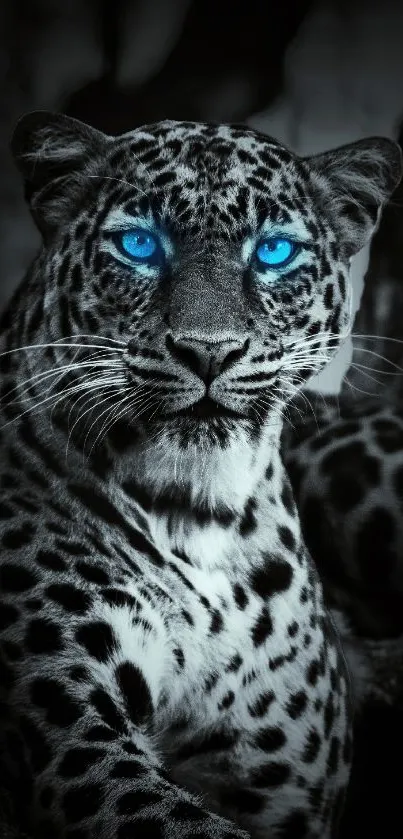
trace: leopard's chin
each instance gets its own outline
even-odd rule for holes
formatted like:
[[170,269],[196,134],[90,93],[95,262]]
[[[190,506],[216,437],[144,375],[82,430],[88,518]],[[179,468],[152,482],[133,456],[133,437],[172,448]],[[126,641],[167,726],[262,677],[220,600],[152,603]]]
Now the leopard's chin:
[[155,418],[145,426],[145,435],[155,439],[157,435],[160,440],[164,439],[168,447],[177,447],[181,450],[198,447],[205,452],[210,448],[215,447],[226,448],[232,438],[232,441],[243,423],[239,417],[221,416],[196,416],[183,412],[164,418]]
[[203,444],[203,448],[216,445],[226,446],[230,436],[234,436],[241,426],[247,422],[246,416],[222,405],[207,397],[203,397],[202,399],[183,409],[174,410],[167,412],[163,410],[142,417],[141,426],[146,437],[162,437],[174,445],[178,445],[182,449]]

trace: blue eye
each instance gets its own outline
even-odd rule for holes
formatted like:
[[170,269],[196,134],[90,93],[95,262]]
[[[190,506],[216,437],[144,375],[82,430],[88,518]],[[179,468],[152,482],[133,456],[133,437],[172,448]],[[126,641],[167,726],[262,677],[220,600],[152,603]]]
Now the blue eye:
[[297,253],[298,245],[291,240],[283,237],[278,236],[265,239],[258,246],[256,250],[256,255],[258,262],[265,266],[281,267],[289,263]]
[[155,236],[146,230],[139,228],[123,232],[119,234],[119,242],[122,252],[126,255],[136,260],[144,262],[153,262],[159,247],[159,243]]

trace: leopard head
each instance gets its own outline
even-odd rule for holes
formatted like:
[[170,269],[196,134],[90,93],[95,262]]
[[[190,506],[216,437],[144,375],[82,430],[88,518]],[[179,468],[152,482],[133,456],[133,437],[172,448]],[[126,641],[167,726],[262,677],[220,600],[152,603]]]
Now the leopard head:
[[155,493],[176,481],[212,501],[225,484],[227,496],[236,495],[235,476],[240,469],[245,490],[256,480],[269,445],[277,445],[284,406],[311,374],[320,372],[348,334],[351,320],[349,265],[351,257],[365,245],[376,227],[380,211],[402,176],[400,148],[389,139],[366,139],[311,158],[300,158],[276,141],[247,127],[164,121],[113,138],[65,116],[36,112],[19,121],[11,146],[24,179],[27,199],[44,241],[26,284],[24,343],[48,345],[47,355],[32,352],[31,366],[36,373],[68,367],[54,392],[73,405],[81,424],[79,396],[98,433]]

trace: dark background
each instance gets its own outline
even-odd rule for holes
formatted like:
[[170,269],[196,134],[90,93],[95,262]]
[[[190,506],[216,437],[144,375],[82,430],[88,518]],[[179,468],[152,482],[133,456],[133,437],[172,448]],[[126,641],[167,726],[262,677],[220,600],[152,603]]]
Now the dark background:
[[[277,137],[300,154],[309,154],[374,133],[396,138],[403,111],[403,3],[395,0],[334,0],[330,2],[307,0],[107,0],[0,0],[0,307],[4,305],[38,246],[38,237],[23,202],[21,185],[8,152],[9,138],[17,118],[28,110],[43,109],[62,111],[114,135],[163,118],[247,123]],[[402,835],[401,803],[403,772],[399,763],[403,740],[399,712],[373,708],[358,722],[356,760],[349,803],[343,825],[343,837],[393,837]],[[353,279],[357,306],[368,255],[367,250],[356,261]],[[337,389],[346,358],[327,377],[327,389]]]

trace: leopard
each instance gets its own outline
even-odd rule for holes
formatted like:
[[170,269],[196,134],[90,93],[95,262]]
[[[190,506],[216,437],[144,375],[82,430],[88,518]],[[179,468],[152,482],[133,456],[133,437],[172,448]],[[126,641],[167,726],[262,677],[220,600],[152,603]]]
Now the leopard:
[[22,830],[36,839],[128,839],[133,836],[166,839],[334,839],[337,835],[351,766],[354,691],[336,613],[326,607],[322,582],[305,544],[291,486],[280,452],[281,427],[289,398],[332,358],[351,319],[349,260],[372,236],[384,205],[402,175],[401,149],[391,140],[373,137],[309,158],[299,157],[274,139],[244,126],[164,120],[115,137],[61,114],[35,112],[20,118],[10,144],[43,244],[2,318],[0,646],[3,780],[14,799]]

